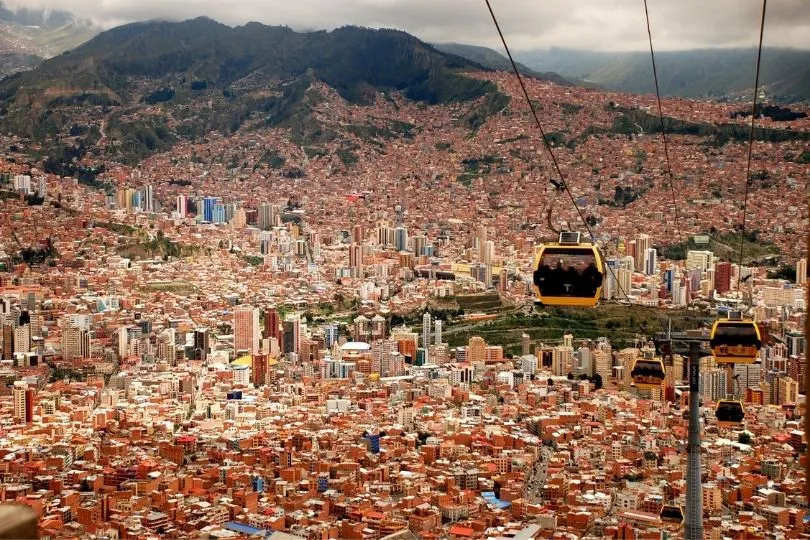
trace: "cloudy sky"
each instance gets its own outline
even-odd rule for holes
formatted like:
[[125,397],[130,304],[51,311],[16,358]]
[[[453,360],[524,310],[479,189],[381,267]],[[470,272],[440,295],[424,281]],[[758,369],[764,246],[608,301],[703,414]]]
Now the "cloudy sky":
[[[483,0],[4,0],[8,6],[68,10],[83,18],[88,18],[105,27],[138,20],[159,18],[180,20],[205,15],[230,25],[238,25],[250,21],[290,26],[296,29],[327,29],[349,24],[376,27],[398,27],[431,42],[453,41],[501,48]],[[642,0],[490,0],[511,47],[516,50],[557,47],[599,50],[637,50],[648,48]],[[657,50],[672,50],[705,47],[752,47],[757,42],[762,2],[758,0],[648,0],[654,41]],[[765,35],[765,45],[810,48],[810,0],[771,0],[768,5]]]

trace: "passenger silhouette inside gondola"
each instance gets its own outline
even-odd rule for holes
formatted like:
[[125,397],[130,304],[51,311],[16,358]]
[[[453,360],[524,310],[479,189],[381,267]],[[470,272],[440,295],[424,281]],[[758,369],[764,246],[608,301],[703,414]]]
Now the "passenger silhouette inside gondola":
[[583,282],[586,295],[591,296],[595,295],[597,290],[602,284],[603,277],[601,271],[600,273],[596,266],[592,261],[583,272]]
[[563,261],[559,260],[552,273],[552,277],[549,289],[549,296],[560,296],[564,289],[563,285],[565,278],[565,271],[563,267]]
[[538,268],[534,273],[534,282],[535,284],[543,295],[547,295],[548,281],[551,275],[552,270],[548,264],[540,264]]

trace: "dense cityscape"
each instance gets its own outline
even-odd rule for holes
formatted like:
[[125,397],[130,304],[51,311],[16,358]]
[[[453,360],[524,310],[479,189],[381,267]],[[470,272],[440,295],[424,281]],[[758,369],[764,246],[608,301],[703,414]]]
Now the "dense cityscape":
[[[491,85],[511,103],[471,129],[467,121],[485,101],[425,105],[395,92],[376,92],[370,103],[353,103],[322,81],[306,87],[313,120],[342,134],[319,145],[300,144],[285,126],[268,126],[257,113],[231,134],[214,131],[155,150],[135,161],[108,157],[123,145],[111,137],[108,105],[85,104],[62,144],[80,143],[90,125],[99,132],[91,147],[59,163],[30,137],[0,133],[0,502],[31,509],[40,538],[396,539],[683,538],[684,523],[662,510],[687,508],[689,374],[686,350],[661,351],[661,340],[700,339],[708,343],[713,321],[738,310],[757,324],[763,340],[754,363],[724,364],[706,345],[699,354],[700,483],[706,539],[803,539],[810,531],[805,493],[806,255],[809,116],[797,114],[784,138],[785,123],[763,116],[756,121],[765,134],[752,142],[752,179],[746,187],[747,141],[684,131],[668,134],[668,157],[659,136],[637,122],[656,113],[656,98],[526,78],[571,196],[555,193],[549,181],[556,174],[513,73],[477,70],[468,77]],[[580,231],[602,251],[605,270],[597,308],[536,306],[536,255],[542,244],[557,241],[558,229]],[[673,122],[746,127],[745,103],[665,98],[662,113]],[[665,377],[653,386],[637,384],[632,372],[638,360],[664,355]],[[172,112],[172,130],[215,106],[223,93]],[[714,410],[726,399],[743,403],[741,423],[719,421]],[[123,110],[133,123],[167,113],[159,102]]]

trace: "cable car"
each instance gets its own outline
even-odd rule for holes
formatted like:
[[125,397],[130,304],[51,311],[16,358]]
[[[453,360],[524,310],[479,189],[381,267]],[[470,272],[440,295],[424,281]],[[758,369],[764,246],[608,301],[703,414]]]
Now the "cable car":
[[588,307],[595,306],[600,298],[605,269],[603,258],[597,246],[581,241],[581,234],[577,232],[560,232],[559,242],[542,244],[538,250],[535,258],[533,287],[538,303],[551,306],[565,306]]
[[762,345],[761,333],[755,321],[743,319],[741,312],[730,312],[728,318],[716,320],[711,331],[710,345],[717,364],[750,364],[756,361],[758,352]]
[[660,512],[660,518],[662,521],[682,523],[684,520],[684,513],[682,508],[678,505],[668,504],[664,504]]
[[720,425],[729,427],[740,424],[743,420],[745,416],[745,413],[743,405],[741,401],[733,400],[720,400],[717,405],[715,411],[715,415]]
[[631,372],[631,376],[637,388],[644,389],[660,388],[665,379],[666,374],[663,360],[654,356],[654,351],[644,351],[643,357],[635,361]]

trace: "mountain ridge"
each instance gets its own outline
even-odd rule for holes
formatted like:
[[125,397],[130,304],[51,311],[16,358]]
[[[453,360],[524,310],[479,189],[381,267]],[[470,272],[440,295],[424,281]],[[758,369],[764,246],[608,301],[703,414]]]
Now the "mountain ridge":
[[[755,48],[719,48],[655,52],[661,95],[690,98],[750,101],[752,96],[757,52]],[[545,50],[523,51],[515,55],[532,69],[555,71],[566,77],[582,80],[610,90],[635,93],[655,93],[649,51],[615,52],[596,52],[557,48]],[[768,97],[774,101],[788,103],[810,100],[810,54],[809,50],[764,47],[762,53],[760,86]]]

